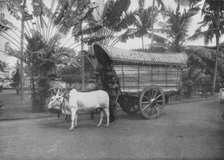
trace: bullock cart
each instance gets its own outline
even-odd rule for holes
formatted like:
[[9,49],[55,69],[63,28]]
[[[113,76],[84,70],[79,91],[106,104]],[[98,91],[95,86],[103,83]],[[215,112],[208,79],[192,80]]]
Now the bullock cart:
[[94,56],[95,61],[94,66],[96,72],[100,72],[105,69],[109,66],[111,66],[113,71],[112,73],[117,77],[121,93],[118,98],[118,101],[123,111],[129,114],[133,114],[140,111],[142,116],[147,119],[153,119],[159,116],[163,110],[165,105],[168,101],[170,95],[174,93],[178,93],[181,88],[181,76],[183,67],[186,65],[187,59],[187,55],[184,53],[165,53],[161,54],[155,53],[148,53],[133,51],[125,50],[112,47],[105,46],[98,44],[93,44],[91,48],[91,52]]

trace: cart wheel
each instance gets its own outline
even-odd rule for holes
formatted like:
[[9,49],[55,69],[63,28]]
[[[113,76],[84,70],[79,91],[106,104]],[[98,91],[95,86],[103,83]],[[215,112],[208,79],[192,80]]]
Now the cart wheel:
[[118,104],[119,102],[121,109],[122,107],[122,110],[128,114],[132,115],[137,113],[139,111],[138,102],[138,98],[130,96],[122,95],[120,95],[118,99]]
[[163,91],[158,87],[154,86],[150,86],[143,89],[143,90],[140,95],[139,102],[140,113],[141,113],[144,118],[149,119],[153,119],[158,117],[161,113],[164,108],[165,102],[165,97]]

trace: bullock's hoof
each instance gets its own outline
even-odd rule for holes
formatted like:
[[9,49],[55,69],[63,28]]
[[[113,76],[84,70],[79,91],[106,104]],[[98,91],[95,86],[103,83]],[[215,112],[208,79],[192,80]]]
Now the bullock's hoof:
[[98,124],[97,127],[98,128],[102,125],[100,124]]
[[110,122],[110,125],[115,125],[116,123],[117,122],[114,121]]
[[74,127],[70,127],[69,130],[72,131],[74,130]]

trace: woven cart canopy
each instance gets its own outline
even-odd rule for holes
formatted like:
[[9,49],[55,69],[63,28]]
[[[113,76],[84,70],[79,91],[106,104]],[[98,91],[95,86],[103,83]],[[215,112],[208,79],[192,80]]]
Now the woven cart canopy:
[[100,64],[105,64],[114,62],[120,64],[131,64],[150,65],[164,65],[181,66],[186,65],[188,57],[187,54],[183,53],[148,53],[136,51],[133,51],[106,46],[99,44],[93,44],[92,48],[92,52],[96,57]]

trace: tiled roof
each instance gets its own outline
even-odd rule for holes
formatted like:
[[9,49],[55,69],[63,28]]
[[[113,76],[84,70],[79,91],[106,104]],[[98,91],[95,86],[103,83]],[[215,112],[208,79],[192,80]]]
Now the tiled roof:
[[92,49],[95,55],[96,49],[97,47],[101,47],[105,52],[104,54],[107,54],[112,61],[119,63],[137,64],[150,65],[170,65],[179,66],[186,65],[188,57],[187,54],[183,53],[149,53],[134,51],[126,50],[113,47],[105,46],[98,44],[94,44]]

